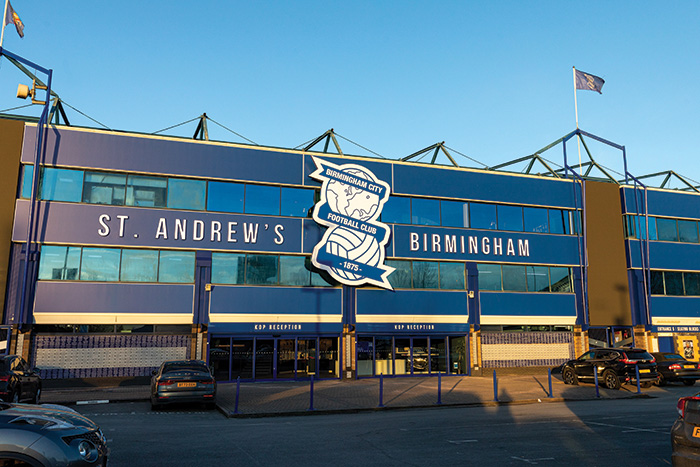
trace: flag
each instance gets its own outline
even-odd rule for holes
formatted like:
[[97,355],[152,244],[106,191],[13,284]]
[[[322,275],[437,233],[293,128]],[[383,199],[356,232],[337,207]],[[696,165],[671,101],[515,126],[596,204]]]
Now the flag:
[[7,5],[7,9],[5,13],[3,28],[9,24],[14,24],[19,35],[22,39],[24,36],[23,30],[25,25],[23,23],[8,1]]
[[579,89],[596,91],[601,94],[602,94],[601,90],[605,82],[603,79],[597,76],[577,70],[575,70],[575,88]]

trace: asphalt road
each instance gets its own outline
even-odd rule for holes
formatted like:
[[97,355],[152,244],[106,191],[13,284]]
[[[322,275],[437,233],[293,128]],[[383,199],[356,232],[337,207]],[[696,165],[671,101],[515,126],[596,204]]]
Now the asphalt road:
[[206,411],[196,407],[180,407],[152,413],[147,403],[118,403],[78,406],[78,410],[100,424],[111,448],[110,466],[278,466],[298,465],[311,466],[342,465],[383,466],[469,465],[488,466],[566,465],[575,466],[641,466],[670,465],[670,428],[676,417],[675,405],[678,397],[696,393],[698,389],[681,386],[671,386],[655,393],[653,398],[528,404],[490,407],[416,409],[350,414],[244,419],[228,419],[216,411]]

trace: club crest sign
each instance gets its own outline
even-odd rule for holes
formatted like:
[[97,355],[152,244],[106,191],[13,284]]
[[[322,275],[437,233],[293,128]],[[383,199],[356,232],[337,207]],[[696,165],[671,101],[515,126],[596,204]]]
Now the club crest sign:
[[328,272],[334,279],[343,284],[351,286],[369,284],[393,290],[387,278],[394,268],[384,265],[385,247],[388,241],[390,228],[377,220],[390,194],[390,186],[364,167],[354,164],[345,164],[340,166],[315,158],[313,159],[318,169],[309,176],[322,182],[320,201],[314,206],[313,217],[316,222],[328,228],[320,242],[315,246],[312,257],[312,265]]

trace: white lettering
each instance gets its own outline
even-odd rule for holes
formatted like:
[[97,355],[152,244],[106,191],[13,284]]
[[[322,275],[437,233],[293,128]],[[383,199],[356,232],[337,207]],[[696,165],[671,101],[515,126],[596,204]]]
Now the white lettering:
[[518,242],[518,246],[519,256],[529,256],[529,239],[521,240],[519,238]]
[[228,242],[231,243],[236,243],[238,240],[232,237],[238,232],[233,227],[237,226],[238,222],[228,222]]
[[487,237],[483,237],[482,240],[482,250],[483,254],[488,255],[490,252],[490,242],[488,238]]
[[436,234],[432,234],[431,239],[432,237],[432,252],[441,252],[440,237],[440,235]]
[[212,221],[211,224],[211,230],[210,241],[215,242],[213,241],[221,242],[221,226],[222,228],[221,222],[217,221]]
[[275,244],[280,245],[284,243],[284,238],[281,232],[284,230],[284,226],[280,224],[277,224],[274,229],[275,235],[276,233],[277,238],[274,239]]
[[512,239],[508,239],[507,246],[507,255],[509,256],[513,256],[515,255],[514,244]]
[[428,251],[428,246],[427,233],[424,233],[423,238],[423,251]]
[[456,241],[456,237],[455,235],[449,236],[451,235],[445,235],[445,252],[448,253],[455,253],[457,252]]
[[465,241],[464,236],[460,236],[461,249],[461,253],[464,254],[465,252]]
[[164,239],[168,239],[167,232],[167,228],[166,219],[164,218],[160,218],[158,224],[158,226],[155,238],[157,239],[161,237]]
[[255,223],[256,224],[243,223],[244,239],[245,243],[253,243],[253,244],[257,243],[257,239],[258,231],[259,224]]
[[419,237],[417,233],[411,231],[410,236],[410,251],[418,251],[419,247]]
[[479,253],[478,244],[478,237],[474,236],[470,236],[469,239],[469,254],[477,254]]
[[175,219],[175,240],[179,239],[186,240],[186,226],[187,222],[186,219]]
[[199,241],[203,240],[204,236],[204,222],[200,220],[195,220],[193,223],[193,240],[198,241]]
[[100,215],[98,220],[102,228],[98,229],[97,233],[101,236],[108,236],[110,232],[109,226],[105,223],[111,220],[110,216],[106,214],[101,214],[103,215]]
[[119,237],[123,237],[124,235],[125,222],[129,217],[125,215],[117,215],[116,217],[120,220],[120,224]]
[[500,238],[494,238],[494,244],[493,242],[494,250],[494,255],[502,255],[502,249],[503,251],[502,244],[502,239]]

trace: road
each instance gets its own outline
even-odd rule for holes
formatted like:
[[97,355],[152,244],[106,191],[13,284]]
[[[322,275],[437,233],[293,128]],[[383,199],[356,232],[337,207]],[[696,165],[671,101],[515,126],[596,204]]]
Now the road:
[[418,466],[435,465],[522,466],[640,466],[670,465],[670,428],[676,417],[675,405],[678,397],[696,393],[697,389],[678,385],[652,391],[653,398],[528,404],[485,407],[394,410],[348,414],[240,419],[228,419],[216,411],[207,411],[194,407],[179,407],[152,413],[147,403],[118,403],[78,406],[78,410],[99,423],[108,440],[111,466],[263,466],[282,465],[327,466]]

